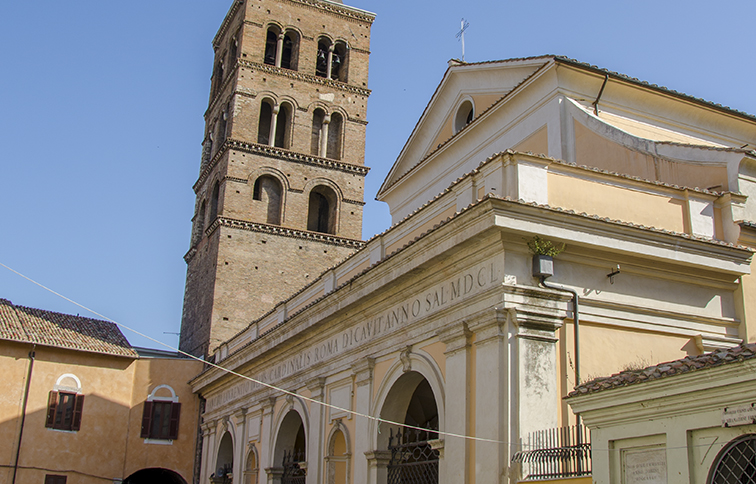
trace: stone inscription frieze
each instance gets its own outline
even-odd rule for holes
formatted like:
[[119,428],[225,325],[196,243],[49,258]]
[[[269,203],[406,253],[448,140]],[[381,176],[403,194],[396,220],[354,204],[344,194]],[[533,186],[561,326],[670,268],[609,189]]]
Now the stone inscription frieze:
[[[249,375],[256,381],[272,384],[282,379],[304,370],[313,365],[332,358],[346,351],[366,344],[377,338],[388,335],[417,320],[431,315],[502,282],[501,269],[496,262],[486,262],[476,266],[427,290],[406,299],[402,303],[392,307],[386,311],[368,318],[326,341],[318,343],[255,375]],[[211,411],[262,387],[259,383],[246,380],[207,399],[207,411]]]

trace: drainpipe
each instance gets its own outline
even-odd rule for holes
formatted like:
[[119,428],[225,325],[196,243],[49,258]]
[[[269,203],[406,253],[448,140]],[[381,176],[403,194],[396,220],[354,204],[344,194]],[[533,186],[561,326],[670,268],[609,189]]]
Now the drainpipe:
[[[579,340],[579,298],[577,292],[571,289],[558,285],[546,284],[546,276],[541,275],[540,279],[541,285],[547,288],[570,293],[573,297],[572,301],[573,307],[574,335],[574,346],[575,368],[575,376],[576,386],[580,384],[580,363]],[[580,426],[581,422],[580,415],[576,413],[576,425]]]
[[28,398],[33,367],[35,356],[35,351],[36,345],[33,345],[32,349],[29,353],[29,357],[30,361],[26,383],[22,408],[21,424],[19,432],[13,475],[12,480],[12,484],[16,484],[16,479],[18,467],[21,444],[23,434]]

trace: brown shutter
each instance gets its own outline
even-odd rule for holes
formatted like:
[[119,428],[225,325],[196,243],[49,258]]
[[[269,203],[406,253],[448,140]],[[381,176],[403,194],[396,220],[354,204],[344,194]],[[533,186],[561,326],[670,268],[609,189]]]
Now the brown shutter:
[[48,428],[53,428],[55,419],[55,415],[57,407],[58,399],[58,391],[52,391],[49,393],[48,408],[47,417],[45,426]]
[[72,421],[72,426],[71,430],[76,431],[80,430],[81,425],[83,405],[84,399],[84,395],[76,394],[74,398],[74,409]]
[[177,402],[171,404],[171,414],[170,419],[169,434],[168,438],[174,440],[178,438],[180,412],[181,404]]
[[143,412],[142,422],[141,429],[140,438],[149,438],[151,424],[152,422],[152,410],[153,402],[145,402]]

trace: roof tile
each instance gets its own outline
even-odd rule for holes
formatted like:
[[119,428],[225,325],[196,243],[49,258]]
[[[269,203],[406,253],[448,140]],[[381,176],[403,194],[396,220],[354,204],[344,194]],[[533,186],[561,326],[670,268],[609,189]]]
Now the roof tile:
[[14,305],[8,299],[0,299],[0,339],[98,353],[130,357],[138,357],[136,353],[115,323],[95,319]]

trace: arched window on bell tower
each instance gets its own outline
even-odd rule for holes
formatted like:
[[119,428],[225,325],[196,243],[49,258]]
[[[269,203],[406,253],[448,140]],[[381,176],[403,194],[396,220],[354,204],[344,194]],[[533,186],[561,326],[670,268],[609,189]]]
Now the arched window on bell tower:
[[275,139],[274,146],[277,147],[288,149],[290,145],[290,136],[291,118],[293,110],[289,103],[280,103],[277,115],[274,108],[274,113],[276,117],[275,122]]
[[293,30],[289,30],[284,34],[280,67],[292,70],[297,70],[299,47],[299,34]]
[[311,190],[309,198],[308,217],[307,229],[310,231],[331,234],[335,234],[337,209],[338,199],[335,192],[329,187],[325,185],[318,185]]
[[324,127],[324,122],[326,115],[324,110],[320,108],[316,108],[313,113],[313,119],[311,139],[311,154],[314,156],[323,156],[321,152],[321,138]]
[[210,204],[210,212],[209,221],[212,222],[216,219],[218,215],[219,205],[219,183],[217,180],[213,188]]
[[273,102],[269,99],[264,99],[261,104],[260,114],[258,128],[258,144],[270,145],[270,136],[273,112]]
[[331,41],[326,37],[321,37],[318,41],[318,48],[316,60],[316,76],[320,77],[327,78],[329,73],[329,59],[332,53],[331,46]]
[[268,30],[266,36],[266,40],[264,58],[264,63],[270,65],[276,65],[276,58],[278,38],[280,32],[279,28],[275,26],[271,26]]
[[345,42],[339,41],[335,43],[332,54],[331,65],[331,79],[343,82],[347,82],[348,66],[348,48]]
[[265,216],[266,223],[276,225],[281,225],[282,193],[283,189],[279,180],[272,176],[268,175],[264,175],[257,178],[254,185],[253,192],[253,201],[262,202],[262,211],[258,212]]
[[331,115],[331,117],[328,129],[326,157],[332,159],[337,160],[341,160],[341,140],[342,134],[343,118],[340,113],[336,112]]

